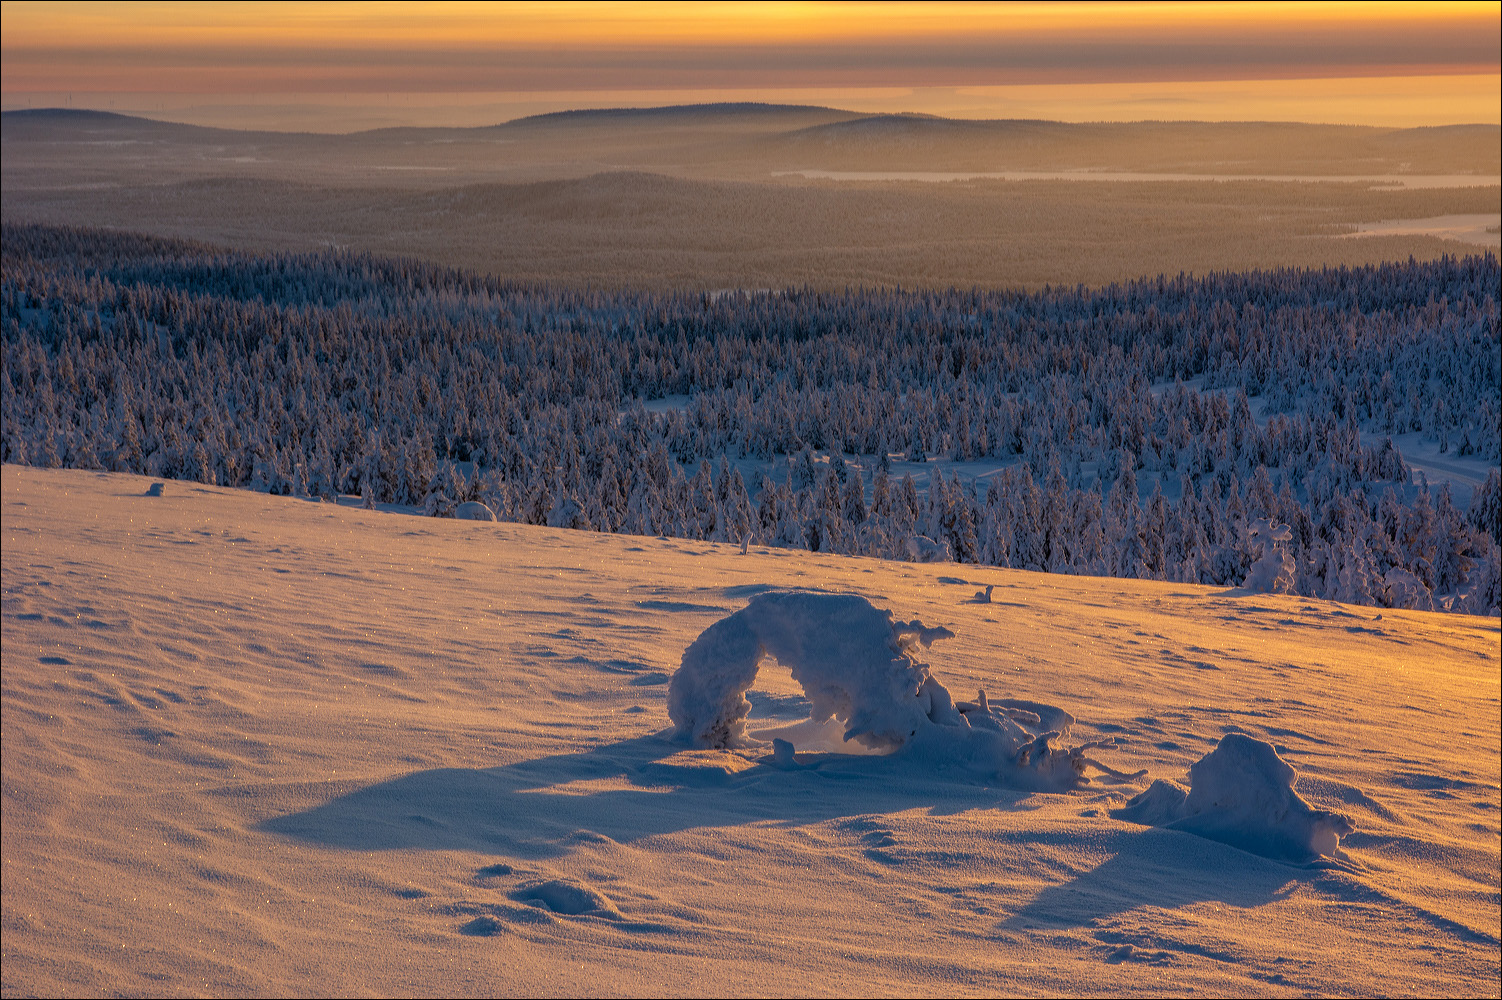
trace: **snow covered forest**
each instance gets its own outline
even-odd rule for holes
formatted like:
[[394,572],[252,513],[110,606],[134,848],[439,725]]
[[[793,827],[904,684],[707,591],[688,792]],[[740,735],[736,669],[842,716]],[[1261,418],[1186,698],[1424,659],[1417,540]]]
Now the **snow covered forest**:
[[[1502,603],[1499,265],[1495,255],[1354,269],[1235,273],[1043,292],[850,290],[674,294],[529,287],[422,263],[337,252],[256,254],[103,231],[5,225],[3,236],[4,377],[0,381],[0,456],[5,462],[120,471],[331,499],[340,494],[451,516],[460,502],[481,501],[500,519],[573,528],[1272,590],[1360,604],[1495,614]],[[1489,471],[1481,487],[1459,490],[1412,472],[1394,438]]]

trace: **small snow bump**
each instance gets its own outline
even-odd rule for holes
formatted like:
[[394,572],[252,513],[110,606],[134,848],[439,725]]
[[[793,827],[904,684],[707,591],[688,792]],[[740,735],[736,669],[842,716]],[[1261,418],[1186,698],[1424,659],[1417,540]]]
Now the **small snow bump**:
[[459,927],[460,933],[470,936],[480,936],[484,937],[493,936],[501,932],[503,928],[499,921],[489,916],[478,916]]
[[569,880],[550,880],[525,886],[512,893],[512,898],[560,914],[574,916],[593,916],[619,920],[621,914],[612,902],[600,892],[580,882]]

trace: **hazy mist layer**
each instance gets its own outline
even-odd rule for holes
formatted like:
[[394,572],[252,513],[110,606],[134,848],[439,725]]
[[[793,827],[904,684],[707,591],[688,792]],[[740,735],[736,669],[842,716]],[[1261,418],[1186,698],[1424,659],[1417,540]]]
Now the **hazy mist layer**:
[[[7,220],[109,226],[263,249],[345,246],[386,254],[408,254],[519,280],[695,289],[868,285],[1007,286],[1112,282],[1146,274],[1422,259],[1487,246],[1487,219],[1499,212],[1499,129],[1495,125],[1413,129],[1285,124],[1154,123],[1079,125],[1037,121],[965,121],[771,105],[706,106],[548,114],[481,129],[386,129],[344,136],[210,129],[86,112],[10,112],[3,115],[3,209]],[[885,171],[913,175],[1023,172],[1185,176],[1186,180],[959,180],[945,183],[827,178]],[[1391,190],[1394,178],[1421,184],[1429,174],[1474,179],[1475,185]],[[1481,242],[1459,243],[1453,224],[1426,223],[1466,215]]]

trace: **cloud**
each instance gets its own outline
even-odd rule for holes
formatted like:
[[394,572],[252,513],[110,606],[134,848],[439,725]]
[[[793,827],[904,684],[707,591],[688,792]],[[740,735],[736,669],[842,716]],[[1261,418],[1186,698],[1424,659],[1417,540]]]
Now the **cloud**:
[[109,6],[68,7],[66,31],[42,17],[52,7],[7,9],[0,76],[7,91],[95,90],[230,92],[530,91],[742,87],[943,87],[1046,83],[1128,82],[1496,73],[1500,64],[1496,4],[1364,10],[1329,6],[1162,5],[1100,9],[1026,4],[1009,6],[799,5],[797,17],[780,7],[707,6],[693,19],[670,7],[521,5],[496,8],[416,8],[426,14],[398,16],[394,8],[363,17],[361,8],[313,4],[245,9],[229,3],[220,18],[171,5],[134,8],[129,26]]

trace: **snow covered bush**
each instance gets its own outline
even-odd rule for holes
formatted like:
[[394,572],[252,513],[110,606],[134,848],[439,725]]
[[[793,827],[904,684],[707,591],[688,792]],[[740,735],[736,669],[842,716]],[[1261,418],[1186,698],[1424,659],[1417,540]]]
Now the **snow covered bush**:
[[905,544],[905,549],[910,561],[929,563],[937,562],[946,563],[955,561],[948,541],[936,541],[924,535],[907,537]]
[[1269,518],[1261,518],[1251,524],[1247,534],[1254,544],[1260,547],[1260,552],[1242,584],[1243,589],[1260,593],[1289,593],[1295,589],[1296,577],[1295,560],[1287,553],[1286,544],[1293,537],[1288,525],[1275,523]]
[[458,519],[484,521],[496,521],[495,513],[484,503],[477,501],[466,501],[455,507],[454,516]]
[[1434,611],[1434,604],[1431,591],[1418,576],[1395,565],[1387,571],[1383,579],[1387,603],[1390,607],[1417,610]]

